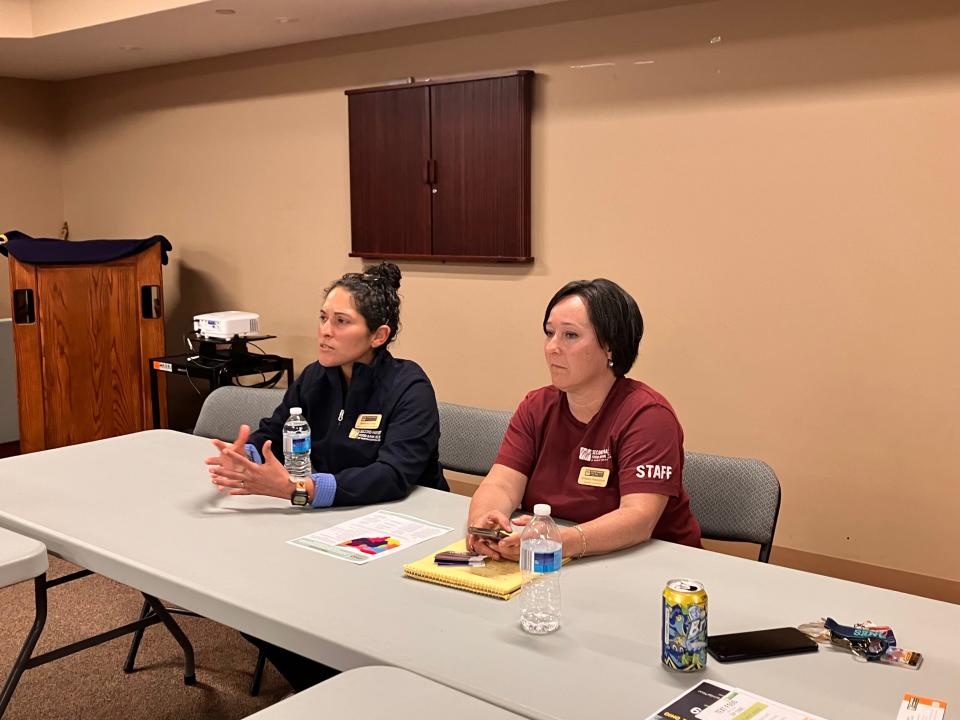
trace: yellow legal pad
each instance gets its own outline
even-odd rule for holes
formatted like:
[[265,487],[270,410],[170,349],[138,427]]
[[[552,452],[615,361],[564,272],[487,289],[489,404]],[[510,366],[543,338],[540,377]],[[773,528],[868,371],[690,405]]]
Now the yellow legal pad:
[[[415,562],[404,565],[404,575],[417,579],[501,599],[508,600],[518,594],[521,588],[522,578],[518,562],[488,559],[484,566],[473,567],[455,566],[439,566],[434,563],[434,553]],[[443,552],[449,551],[466,552],[465,540],[461,539],[442,549]],[[566,564],[568,557],[562,561]]]

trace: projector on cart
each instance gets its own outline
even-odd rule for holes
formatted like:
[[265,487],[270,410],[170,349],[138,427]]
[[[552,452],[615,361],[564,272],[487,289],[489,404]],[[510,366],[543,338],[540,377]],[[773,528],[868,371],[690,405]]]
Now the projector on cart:
[[242,337],[259,335],[259,314],[240,311],[224,311],[202,314],[194,316],[194,330],[197,335],[203,338],[229,340],[236,336]]

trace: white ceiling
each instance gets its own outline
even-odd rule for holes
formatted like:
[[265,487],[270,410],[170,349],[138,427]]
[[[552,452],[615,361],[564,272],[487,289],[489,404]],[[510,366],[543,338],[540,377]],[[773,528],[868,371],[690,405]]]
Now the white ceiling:
[[[362,33],[545,4],[556,0],[0,0],[0,76],[52,80],[62,80]],[[235,14],[219,14],[216,10],[236,10]]]

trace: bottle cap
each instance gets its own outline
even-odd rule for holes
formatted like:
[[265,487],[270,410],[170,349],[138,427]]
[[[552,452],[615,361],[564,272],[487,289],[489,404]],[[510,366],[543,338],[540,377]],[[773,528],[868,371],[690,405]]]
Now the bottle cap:
[[544,503],[539,503],[534,506],[534,514],[537,516],[549,516],[551,512],[551,505]]
[[302,413],[302,408],[300,407],[292,407],[289,409],[290,415],[301,415]]

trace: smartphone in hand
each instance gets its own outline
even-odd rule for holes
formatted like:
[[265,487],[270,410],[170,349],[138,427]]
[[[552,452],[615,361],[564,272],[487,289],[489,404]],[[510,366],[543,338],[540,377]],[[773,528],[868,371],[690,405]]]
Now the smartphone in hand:
[[512,533],[501,528],[486,528],[470,526],[468,528],[468,532],[483,538],[495,541],[499,541],[511,535]]

